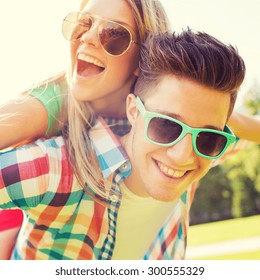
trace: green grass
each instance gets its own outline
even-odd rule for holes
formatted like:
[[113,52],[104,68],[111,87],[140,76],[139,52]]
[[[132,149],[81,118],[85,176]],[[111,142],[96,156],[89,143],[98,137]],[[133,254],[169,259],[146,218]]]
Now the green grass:
[[235,240],[244,238],[248,238],[258,236],[260,236],[260,215],[256,215],[258,216],[253,216],[245,218],[241,218],[223,221],[191,226],[188,231],[188,246],[204,245],[207,244],[225,241],[230,240]]
[[[202,245],[213,244],[218,242],[222,242],[230,240],[236,240],[253,237],[260,236],[260,215],[245,218],[241,218],[199,225],[191,226],[188,231],[188,246],[197,246]],[[207,257],[199,258],[193,258],[199,260],[260,260],[260,250],[255,251],[231,253],[224,255],[211,256]]]
[[208,257],[198,258],[194,258],[194,260],[260,260],[260,251],[256,251],[252,252],[246,252],[231,254],[216,256]]

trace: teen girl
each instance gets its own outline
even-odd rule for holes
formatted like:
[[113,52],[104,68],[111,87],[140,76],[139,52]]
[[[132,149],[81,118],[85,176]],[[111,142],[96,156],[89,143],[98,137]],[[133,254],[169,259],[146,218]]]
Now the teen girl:
[[[80,7],[80,12],[73,12],[66,16],[63,23],[63,36],[72,43],[70,55],[71,63],[68,71],[50,79],[39,86],[29,91],[30,95],[22,102],[11,102],[0,110],[0,115],[4,116],[1,121],[0,131],[4,130],[0,142],[0,149],[26,142],[44,136],[52,136],[63,127],[70,132],[66,133],[70,154],[76,173],[81,180],[86,182],[98,192],[96,185],[99,175],[93,165],[89,163],[91,159],[85,155],[85,147],[88,137],[81,134],[92,117],[93,111],[104,116],[116,134],[123,135],[130,129],[125,114],[125,98],[130,91],[138,74],[139,46],[145,39],[148,33],[153,32],[157,33],[169,30],[168,19],[160,2],[152,0],[111,0],[108,5],[106,0],[83,0]],[[22,220],[20,210],[1,211],[0,219],[1,229],[0,236],[1,243],[6,245],[0,249],[0,258],[4,259],[9,258],[14,242]],[[61,112],[69,112],[67,116],[62,116],[63,122],[58,121],[62,105],[64,106]],[[65,124],[67,118],[73,119],[68,128]],[[81,110],[73,110],[74,106]],[[89,172],[81,173],[82,169]]]

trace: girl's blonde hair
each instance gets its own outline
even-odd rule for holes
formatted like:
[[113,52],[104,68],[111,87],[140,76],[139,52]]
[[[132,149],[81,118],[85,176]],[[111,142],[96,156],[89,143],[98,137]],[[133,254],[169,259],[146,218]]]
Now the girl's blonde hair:
[[[77,101],[69,91],[67,102],[65,105],[67,110],[65,110],[67,113],[65,125],[63,127],[63,134],[74,173],[78,180],[85,190],[92,193],[97,198],[107,201],[111,194],[111,190],[110,186],[106,189],[97,160],[97,158],[93,150],[88,133],[88,129],[92,126],[94,118],[94,113],[88,102]],[[165,11],[161,3],[157,0],[124,0],[129,3],[138,29],[138,35],[140,42],[144,42],[149,33],[156,33],[169,31],[170,28],[168,19]],[[84,8],[88,1],[89,0],[83,0],[80,7],[80,11]],[[69,76],[68,78],[68,85],[69,83]]]

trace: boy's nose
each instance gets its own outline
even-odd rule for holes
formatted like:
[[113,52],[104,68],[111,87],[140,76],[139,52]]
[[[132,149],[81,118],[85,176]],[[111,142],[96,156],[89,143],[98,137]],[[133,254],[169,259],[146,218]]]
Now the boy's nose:
[[186,135],[186,136],[177,143],[172,146],[168,147],[167,151],[167,155],[178,165],[184,165],[193,164],[195,159],[195,152],[193,148],[192,141],[192,136],[189,134]]

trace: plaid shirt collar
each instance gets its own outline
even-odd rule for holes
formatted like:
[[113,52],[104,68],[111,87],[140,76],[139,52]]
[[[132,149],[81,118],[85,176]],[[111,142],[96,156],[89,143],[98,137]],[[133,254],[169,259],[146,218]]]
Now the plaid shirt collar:
[[95,124],[91,129],[89,134],[92,142],[93,147],[96,153],[104,178],[106,179],[110,176],[115,175],[114,179],[116,184],[119,184],[126,178],[131,174],[132,167],[129,158],[116,135],[115,135],[102,117],[98,117]]

